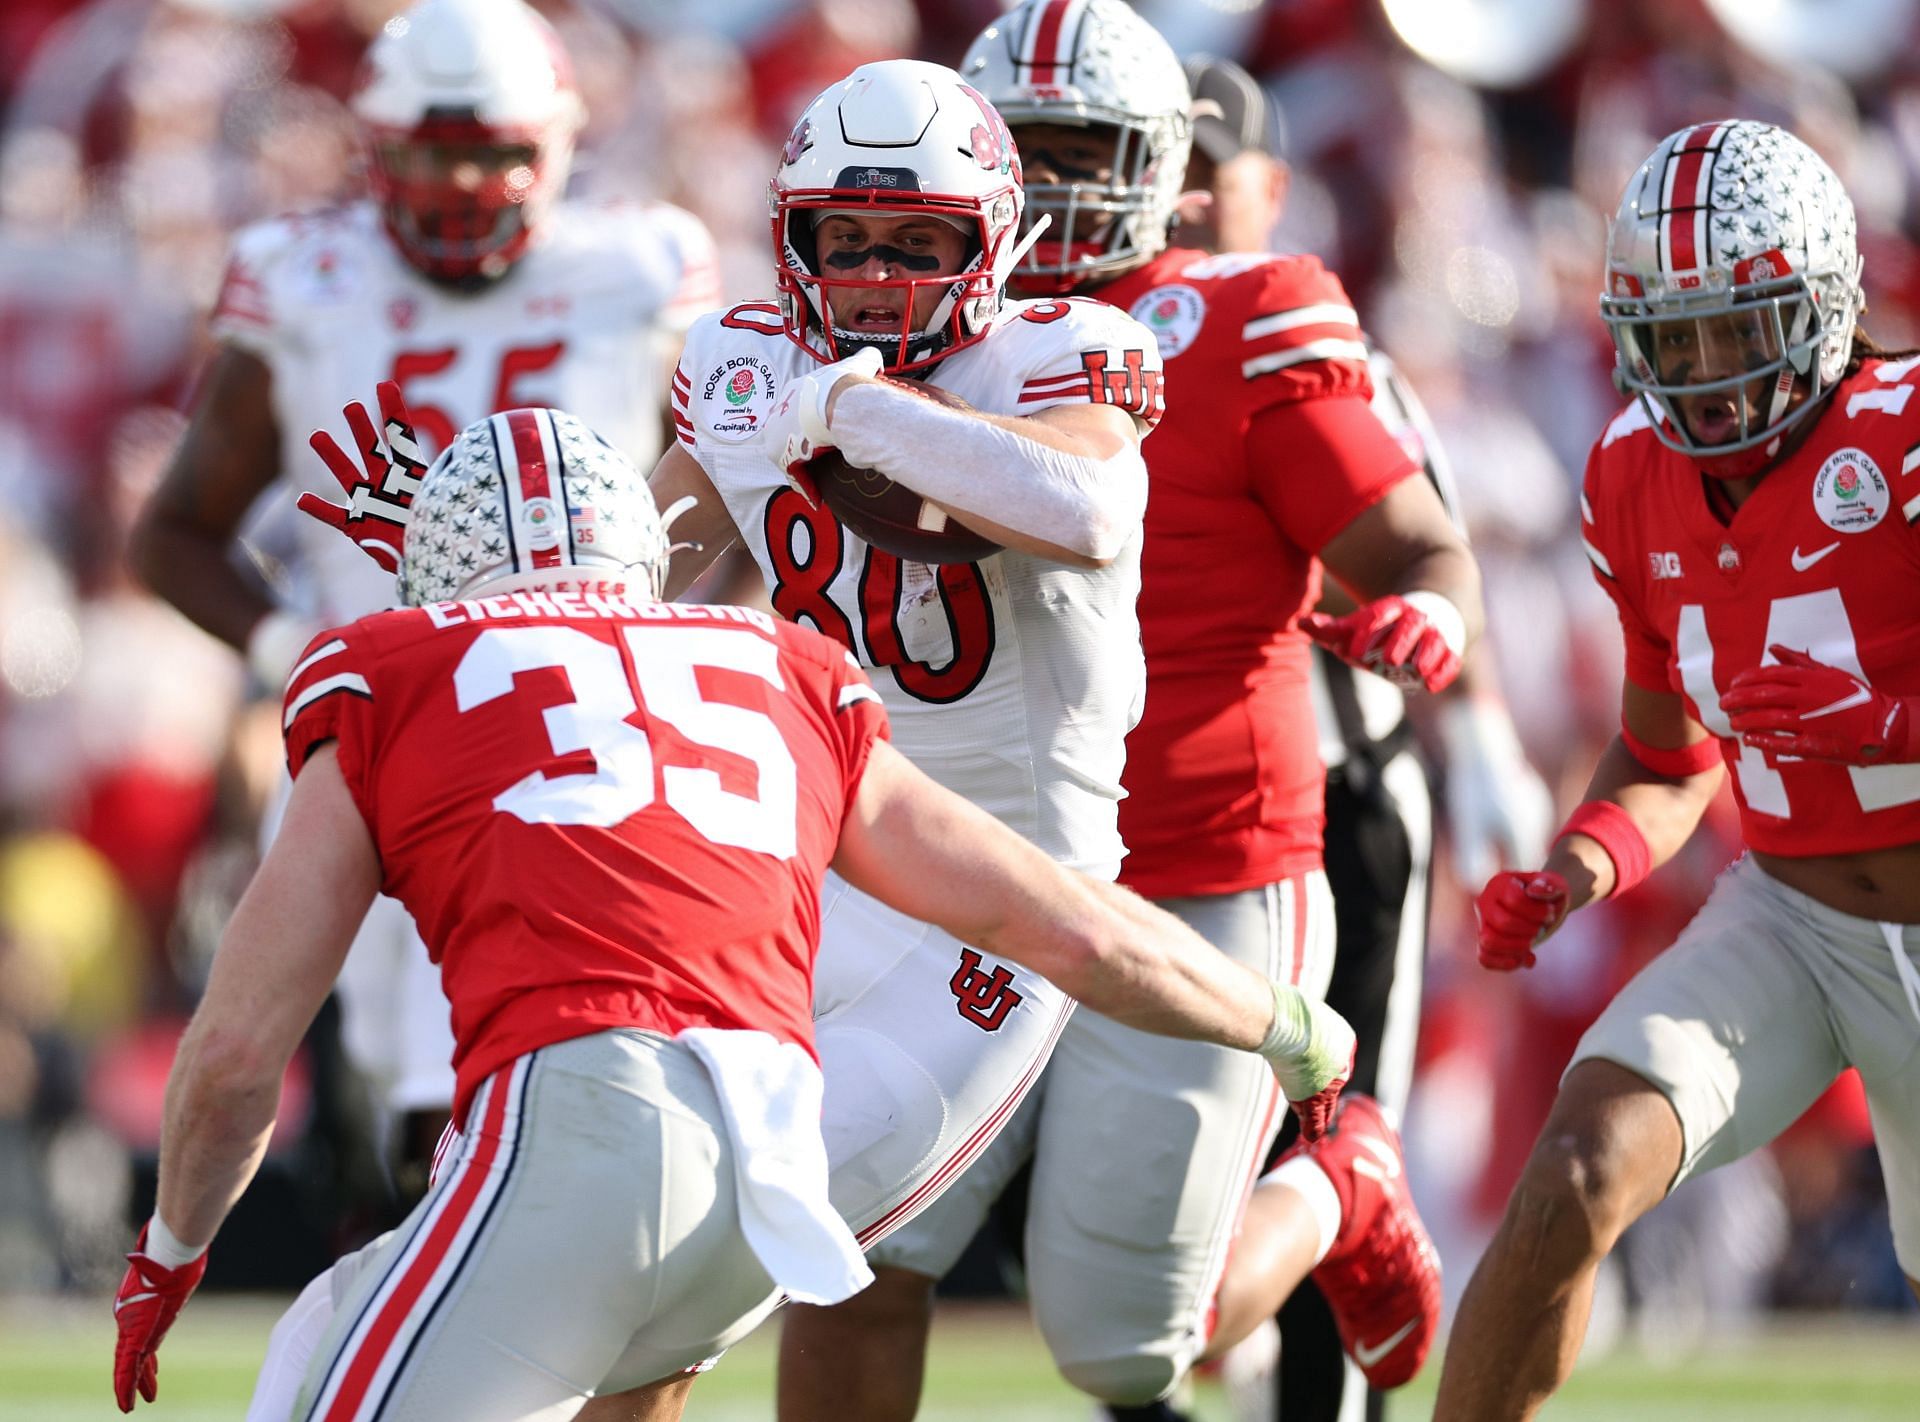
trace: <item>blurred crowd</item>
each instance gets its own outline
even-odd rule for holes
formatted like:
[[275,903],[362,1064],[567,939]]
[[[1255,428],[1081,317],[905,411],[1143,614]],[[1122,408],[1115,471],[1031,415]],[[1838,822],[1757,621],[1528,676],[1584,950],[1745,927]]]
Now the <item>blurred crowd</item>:
[[[252,219],[328,205],[356,191],[356,134],[345,105],[358,55],[395,0],[11,0],[0,15],[0,1294],[108,1284],[150,1181],[165,1069],[223,923],[254,862],[260,808],[277,771],[277,690],[250,683],[242,662],[135,586],[124,565],[125,533],[179,436],[230,234]],[[1595,306],[1606,224],[1625,178],[1658,138],[1683,123],[1737,114],[1790,127],[1833,163],[1859,206],[1871,334],[1896,349],[1920,336],[1920,3],[1890,0],[1738,7],[1715,0],[1137,0],[1179,50],[1237,58],[1268,88],[1292,182],[1274,246],[1323,256],[1428,405],[1459,474],[1503,681],[1529,755],[1569,806],[1618,721],[1619,632],[1578,548],[1577,490],[1587,448],[1619,403]],[[908,54],[951,63],[1000,7],[989,0],[540,0],[569,47],[591,113],[575,182],[585,192],[658,196],[699,214],[719,240],[728,297],[767,295],[771,285],[764,187],[803,102],[862,61]],[[1581,1029],[1649,951],[1671,940],[1734,850],[1730,813],[1629,900],[1580,915],[1530,974],[1494,979],[1474,966],[1469,885],[1436,876],[1433,962],[1409,1143],[1426,1211],[1457,1282],[1493,1225]],[[1626,1248],[1618,1297],[1667,1342],[1770,1306],[1912,1307],[1893,1257],[1858,1089],[1844,1082],[1769,1153],[1683,1189]],[[293,1284],[382,1213],[380,1170],[324,1020],[296,1070],[266,1178],[280,1246],[229,1268],[228,1283]]]

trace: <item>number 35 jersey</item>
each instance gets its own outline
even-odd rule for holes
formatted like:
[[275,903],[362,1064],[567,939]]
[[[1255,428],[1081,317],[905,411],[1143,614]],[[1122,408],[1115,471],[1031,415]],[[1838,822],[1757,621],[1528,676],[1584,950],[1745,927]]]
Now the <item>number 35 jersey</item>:
[[309,488],[336,502],[340,491],[306,444],[317,427],[340,431],[340,407],[350,399],[369,400],[378,381],[398,381],[429,459],[474,420],[510,407],[547,406],[567,409],[647,469],[659,452],[668,346],[695,316],[721,303],[711,238],[696,218],[667,204],[611,203],[563,204],[532,249],[498,282],[466,293],[429,281],[399,256],[371,203],[256,224],[237,235],[212,325],[216,339],[260,357],[272,373],[272,403],[281,438],[281,484],[256,512],[279,523],[252,531],[261,542],[288,547],[295,605],[323,620],[341,622],[393,603],[393,580],[325,526],[293,511],[297,491]]
[[[1112,878],[1123,852],[1116,822],[1125,739],[1144,703],[1144,666],[1135,614],[1141,548],[1138,529],[1108,567],[1085,570],[1009,549],[973,563],[933,567],[896,558],[865,543],[791,488],[756,436],[778,390],[819,363],[786,337],[774,305],[756,302],[704,317],[691,329],[672,392],[677,436],[704,468],[763,572],[776,611],[842,641],[868,669],[889,711],[893,743],[931,777],[995,816],[1061,862]],[[984,338],[938,363],[929,380],[984,411],[1021,416],[1072,403],[1116,403],[1150,426],[1159,414],[1160,357],[1151,334],[1125,314],[1098,303],[1072,300],[1009,304]]]
[[283,713],[289,766],[296,776],[317,746],[335,743],[339,769],[380,854],[384,888],[413,914],[452,1003],[457,1115],[488,1074],[536,1047],[609,1028],[638,1027],[673,1034],[691,1026],[760,1030],[812,1050],[812,972],[820,928],[820,887],[846,812],[885,720],[878,699],[843,647],[751,609],[665,606],[603,593],[522,592],[375,614],[317,638],[291,676]]
[[1627,677],[1640,686],[1684,695],[1692,715],[1721,741],[1749,847],[1784,856],[1840,855],[1920,840],[1920,765],[1850,767],[1767,754],[1740,744],[1718,700],[1737,673],[1771,660],[1769,646],[1786,645],[1898,695],[1920,695],[1920,402],[1914,399],[1920,361],[1870,361],[1838,387],[1802,444],[1766,475],[1726,524],[1709,508],[1703,477],[1688,459],[1658,442],[1638,402],[1616,418],[1590,456],[1582,505],[1583,538],[1598,581],[1616,603],[1625,636]]

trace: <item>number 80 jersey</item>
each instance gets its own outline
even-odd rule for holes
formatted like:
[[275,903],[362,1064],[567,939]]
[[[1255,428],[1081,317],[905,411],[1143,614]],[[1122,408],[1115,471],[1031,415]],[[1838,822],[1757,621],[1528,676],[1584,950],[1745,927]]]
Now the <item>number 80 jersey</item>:
[[1726,524],[1708,506],[1704,477],[1687,458],[1657,441],[1638,402],[1616,418],[1590,456],[1582,505],[1583,539],[1597,579],[1617,605],[1625,638],[1627,677],[1645,688],[1682,694],[1692,715],[1721,741],[1749,847],[1782,856],[1845,854],[1920,841],[1920,765],[1851,767],[1766,754],[1739,743],[1718,700],[1736,674],[1770,660],[1769,646],[1786,645],[1898,695],[1920,695],[1920,428],[1920,402],[1913,401],[1920,360],[1868,361],[1837,388],[1802,444],[1769,472]]
[[[776,306],[752,302],[702,318],[690,331],[673,389],[676,435],[708,475],[760,567],[777,612],[840,640],[868,669],[889,713],[893,743],[931,777],[989,812],[1062,863],[1111,878],[1123,853],[1116,823],[1125,738],[1143,708],[1145,674],[1136,618],[1140,545],[1138,528],[1108,567],[1085,570],[1008,549],[975,563],[928,567],[874,549],[794,491],[756,438],[779,389],[819,363],[785,336]],[[1115,403],[1149,426],[1159,417],[1161,360],[1152,334],[1124,313],[1096,301],[1010,302],[984,338],[939,362],[930,381],[984,411],[1020,416],[1071,403]]]

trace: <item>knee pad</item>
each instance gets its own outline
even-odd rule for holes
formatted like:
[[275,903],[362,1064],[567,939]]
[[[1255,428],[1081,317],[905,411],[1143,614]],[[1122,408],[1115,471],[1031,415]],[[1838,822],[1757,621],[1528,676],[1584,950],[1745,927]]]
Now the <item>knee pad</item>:
[[1063,1378],[1079,1390],[1105,1403],[1126,1406],[1142,1406],[1163,1398],[1173,1390],[1184,1370],[1173,1358],[1150,1353],[1089,1359],[1057,1360],[1057,1366]]

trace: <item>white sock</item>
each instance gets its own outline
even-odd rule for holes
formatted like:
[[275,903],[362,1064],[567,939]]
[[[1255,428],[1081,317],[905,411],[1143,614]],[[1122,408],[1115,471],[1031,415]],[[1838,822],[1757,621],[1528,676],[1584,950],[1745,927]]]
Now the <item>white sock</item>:
[[333,1270],[329,1269],[312,1279],[273,1328],[245,1422],[285,1422],[291,1417],[309,1364],[334,1315]]
[[1315,1267],[1324,1260],[1338,1234],[1342,1219],[1342,1208],[1335,1188],[1323,1169],[1308,1155],[1296,1155],[1284,1161],[1260,1181],[1261,1186],[1273,1183],[1285,1186],[1296,1192],[1306,1204],[1318,1230],[1314,1259]]

